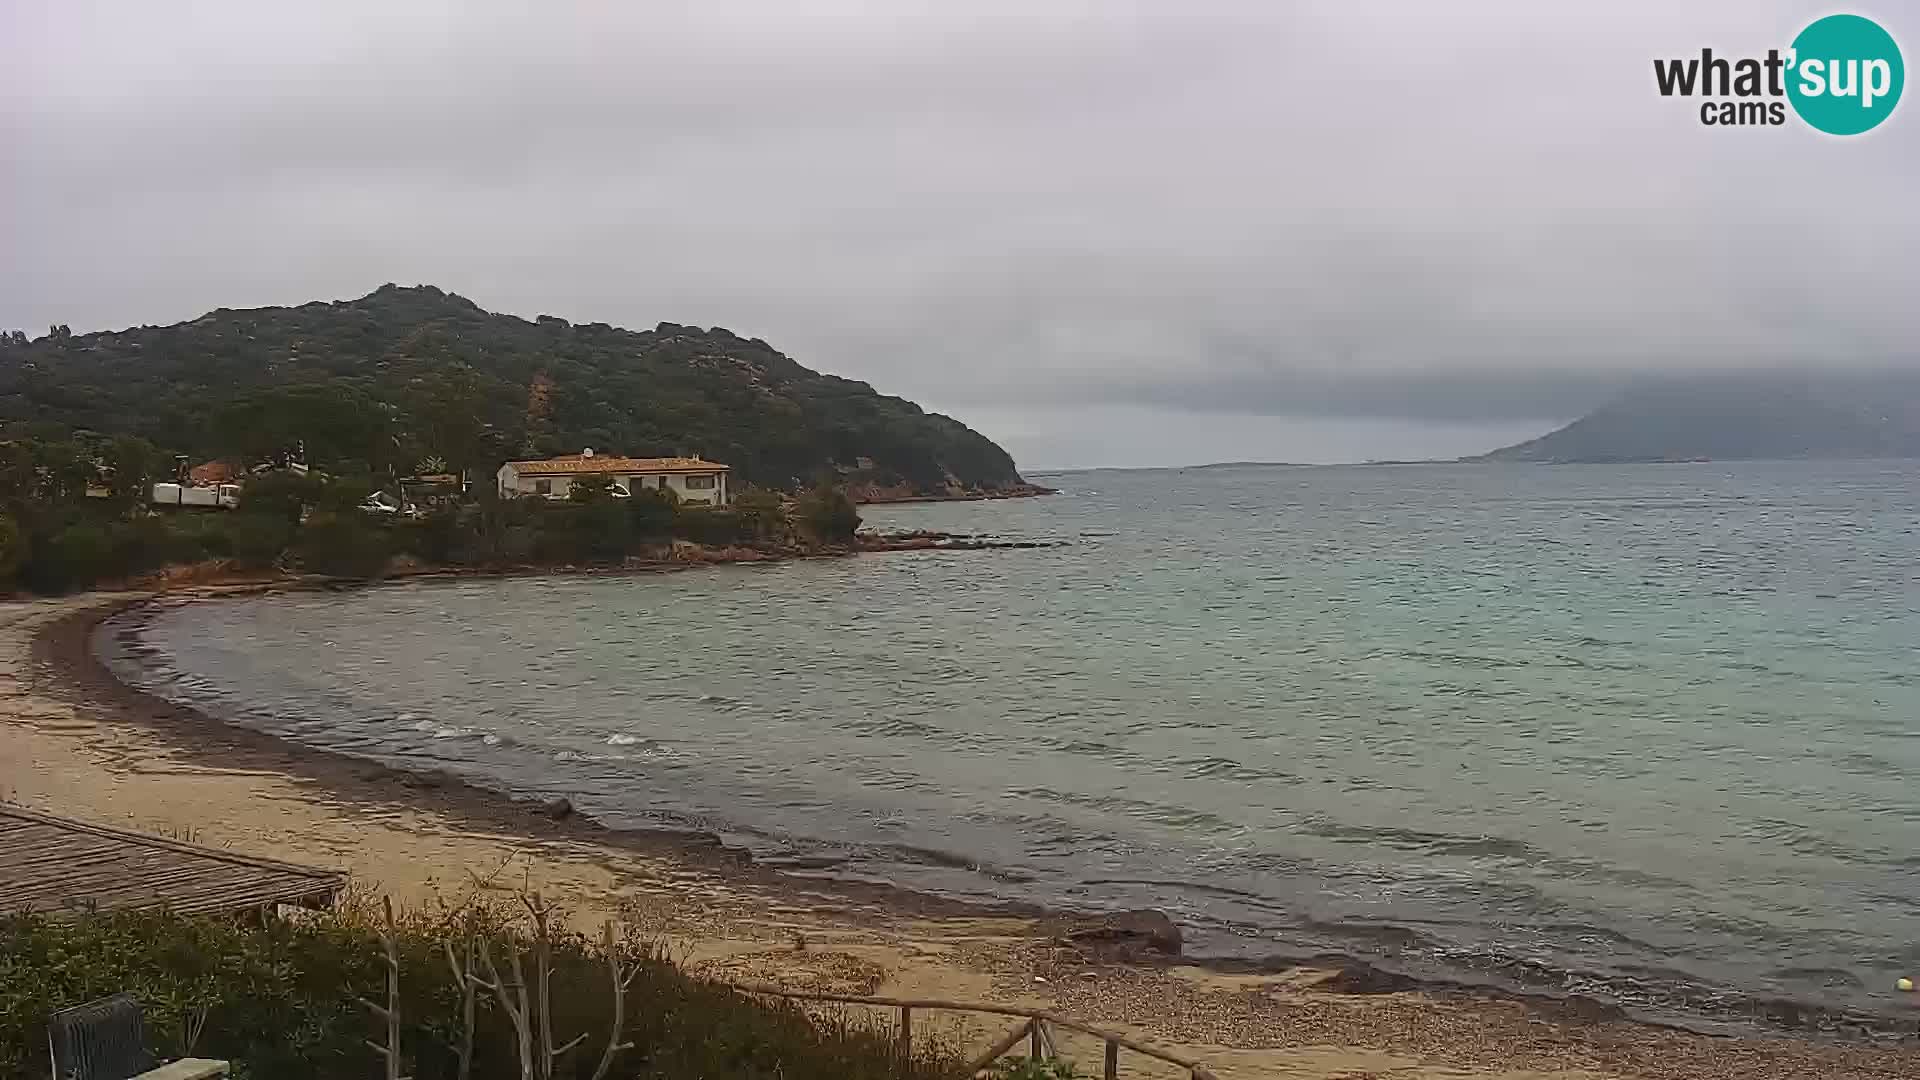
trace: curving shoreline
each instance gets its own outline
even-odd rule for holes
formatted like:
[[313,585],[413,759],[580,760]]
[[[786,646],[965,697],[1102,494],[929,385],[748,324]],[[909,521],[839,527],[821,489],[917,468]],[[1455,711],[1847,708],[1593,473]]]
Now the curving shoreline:
[[[157,602],[211,599],[301,586],[264,586],[222,591],[204,596],[137,596],[82,610],[48,623],[34,639],[34,660],[45,669],[65,672],[65,688],[75,700],[112,711],[117,717],[180,744],[191,743],[195,758],[218,768],[277,771],[324,788],[337,799],[369,808],[430,811],[471,828],[525,833],[538,838],[587,842],[654,857],[670,858],[732,880],[766,886],[789,880],[773,868],[757,865],[748,853],[724,845],[718,836],[706,832],[611,828],[583,813],[559,810],[548,802],[521,799],[438,770],[422,772],[399,769],[337,751],[293,742],[277,735],[227,723],[125,684],[112,672],[93,647],[93,636],[108,619]],[[1039,916],[1040,907],[974,905],[878,884],[822,880],[815,887],[830,893],[844,889],[848,899],[881,899],[911,914]]]
[[[604,910],[638,896],[671,909],[663,915],[670,933],[701,941],[700,948],[723,965],[750,956],[776,976],[812,978],[792,956],[766,955],[770,924],[809,938],[850,936],[837,950],[887,968],[884,986],[952,991],[986,988],[1175,1041],[1193,1022],[1174,1018],[1172,1005],[1186,993],[1247,1016],[1229,1033],[1186,1030],[1183,1044],[1224,1067],[1221,1076],[1266,1075],[1283,1060],[1295,1069],[1314,1032],[1298,1022],[1275,1023],[1305,1007],[1342,1020],[1317,1039],[1391,1057],[1408,1049],[1422,1051],[1403,1066],[1508,1069],[1466,1075],[1545,1077],[1551,1061],[1589,1061],[1605,1070],[1572,1076],[1747,1076],[1761,1052],[1771,1062],[1761,1074],[1771,1076],[1911,1076],[1919,1059],[1908,1046],[1824,1046],[1784,1038],[1715,1039],[1622,1020],[1614,1011],[1579,1001],[1540,1001],[1372,976],[1363,964],[1345,970],[1279,961],[1235,974],[1169,965],[1095,967],[1060,986],[1026,973],[1058,961],[1044,911],[1027,905],[982,907],[875,884],[802,878],[759,865],[717,843],[685,834],[613,831],[574,814],[557,819],[545,809],[442,775],[408,773],[214,721],[121,684],[92,651],[91,640],[101,619],[151,598],[149,593],[46,602],[7,638],[16,664],[30,659],[34,678],[22,697],[34,708],[0,727],[0,792],[52,810],[144,827],[173,824],[166,815],[201,812],[205,838],[326,865],[339,854],[360,879],[417,902],[499,856],[522,864],[529,880],[542,880]],[[247,822],[249,806],[300,804],[296,820]],[[1132,1002],[1103,1000],[1102,990],[1152,984],[1158,994]],[[1349,1054],[1340,1066],[1348,1071],[1288,1072],[1299,1076],[1339,1076],[1382,1062]],[[49,705],[72,712],[72,723],[36,724]],[[1260,1057],[1259,1071],[1237,1071],[1230,1065],[1240,1055]],[[1369,1029],[1388,1017],[1402,1033],[1387,1038]],[[65,772],[71,782],[32,780],[33,773]],[[1544,1023],[1557,1049],[1539,1056]],[[1357,996],[1338,987],[1406,992]],[[184,600],[231,594],[237,590],[202,590]],[[1540,1073],[1510,1071],[1513,1064],[1538,1063]],[[735,928],[715,939],[714,921]],[[1411,1013],[1419,1037],[1404,1034]]]

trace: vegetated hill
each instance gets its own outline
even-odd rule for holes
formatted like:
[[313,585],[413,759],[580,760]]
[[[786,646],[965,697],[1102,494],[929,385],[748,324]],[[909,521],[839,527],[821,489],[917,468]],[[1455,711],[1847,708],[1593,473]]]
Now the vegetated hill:
[[385,286],[357,300],[246,310],[220,309],[179,325],[77,335],[56,331],[29,342],[13,335],[0,343],[0,425],[36,423],[142,436],[165,449],[202,456],[269,453],[292,437],[303,439],[314,465],[331,466],[340,461],[409,471],[423,458],[487,471],[508,457],[596,450],[646,456],[694,454],[733,465],[742,481],[781,488],[808,484],[829,471],[860,485],[895,485],[928,494],[1002,490],[1022,483],[1012,460],[999,446],[960,423],[858,382],[810,371],[759,339],[664,322],[649,332],[495,314],[437,288]]
[[1472,459],[1484,461],[1597,462],[1693,460],[1920,457],[1920,373],[1890,372],[1816,373],[1748,372],[1690,376],[1652,381],[1634,387],[1589,414],[1551,433]]

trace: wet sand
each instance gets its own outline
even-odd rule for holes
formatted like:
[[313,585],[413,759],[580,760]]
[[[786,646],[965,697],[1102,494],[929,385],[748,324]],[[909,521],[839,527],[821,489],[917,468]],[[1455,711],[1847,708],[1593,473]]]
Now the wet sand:
[[[1193,966],[1100,963],[1057,941],[1038,909],[983,909],[885,887],[820,881],[777,873],[694,837],[615,832],[443,777],[415,776],[224,725],[125,688],[92,657],[88,637],[100,616],[145,594],[93,594],[82,597],[0,603],[0,797],[43,810],[351,872],[357,885],[415,905],[459,898],[477,885],[511,891],[528,884],[565,903],[583,925],[618,916],[665,936],[695,971],[718,978],[777,982],[798,989],[973,1000],[1042,1007],[1135,1034],[1202,1059],[1223,1078],[1283,1077],[1298,1080],[1502,1080],[1902,1078],[1920,1077],[1920,1040],[1830,1043],[1764,1035],[1716,1037],[1634,1022],[1594,1003],[1540,1001],[1432,987],[1378,993],[1379,982],[1314,963],[1238,975]],[[916,1032],[973,1046],[1005,1026],[936,1015],[916,1018]],[[1175,1076],[1177,1072],[1128,1055],[1122,1075]],[[1064,1048],[1097,1073],[1098,1049],[1069,1039]]]

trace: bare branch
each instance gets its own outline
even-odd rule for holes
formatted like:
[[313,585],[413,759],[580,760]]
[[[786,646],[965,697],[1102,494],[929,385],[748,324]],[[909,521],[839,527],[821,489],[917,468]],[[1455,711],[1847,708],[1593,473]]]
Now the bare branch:
[[619,955],[616,949],[613,921],[608,920],[604,923],[602,945],[609,971],[612,990],[612,1020],[607,1046],[590,1080],[605,1080],[617,1053],[622,1050],[631,1048],[632,1044],[620,1041],[624,1028],[624,1002],[626,988],[639,970],[638,964],[623,976]]
[[456,955],[451,940],[443,940],[443,951],[449,968],[462,995],[462,1033],[460,1043],[453,1047],[457,1055],[456,1080],[470,1080],[472,1053],[476,1022],[477,988],[482,985],[472,976],[473,940],[469,937],[464,940],[464,950],[467,956],[466,965],[462,964]]
[[391,897],[382,896],[384,924],[381,936],[387,968],[387,1006],[383,1008],[366,1002],[376,1015],[385,1021],[387,1040],[383,1055],[386,1060],[386,1080],[403,1080],[400,1073],[401,1051],[399,1000],[399,975],[400,965],[397,948],[395,922]]
[[[509,954],[515,979],[511,993],[494,960],[487,940],[483,937],[479,942],[480,957],[491,979],[486,985],[496,996],[514,1027],[522,1080],[535,1080],[532,1052],[532,1034],[527,1024],[525,987],[520,980],[520,966],[517,947]],[[517,995],[518,1006],[514,1000]]]

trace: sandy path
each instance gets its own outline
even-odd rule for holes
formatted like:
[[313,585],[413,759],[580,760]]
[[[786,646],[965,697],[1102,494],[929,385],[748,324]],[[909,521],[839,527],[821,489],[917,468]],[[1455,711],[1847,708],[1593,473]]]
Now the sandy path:
[[[1314,989],[1325,973],[1303,970],[1260,976],[1225,976],[1196,969],[1096,966],[1050,943],[1029,920],[1010,917],[931,917],[783,879],[775,885],[682,860],[583,840],[480,827],[470,820],[431,809],[347,797],[318,781],[272,767],[236,768],[196,760],[187,738],[145,725],[142,716],[74,689],[68,673],[34,663],[33,638],[53,621],[116,598],[99,596],[0,603],[0,797],[43,810],[349,871],[356,883],[416,904],[470,892],[476,872],[508,888],[527,882],[572,907],[587,924],[613,913],[665,934],[695,968],[717,976],[776,980],[800,988],[1035,1004],[1147,1037],[1206,1060],[1223,1078],[1279,1077],[1294,1080],[1524,1080],[1885,1078],[1920,1076],[1920,1046],[1829,1047],[1783,1039],[1703,1037],[1621,1021],[1581,1019],[1571,1010],[1486,998],[1406,993],[1360,996]],[[925,1017],[915,1029],[976,1046],[986,1025]],[[1122,1076],[1176,1076],[1177,1072],[1128,1055]],[[1098,1075],[1098,1048],[1069,1039],[1067,1047]]]

